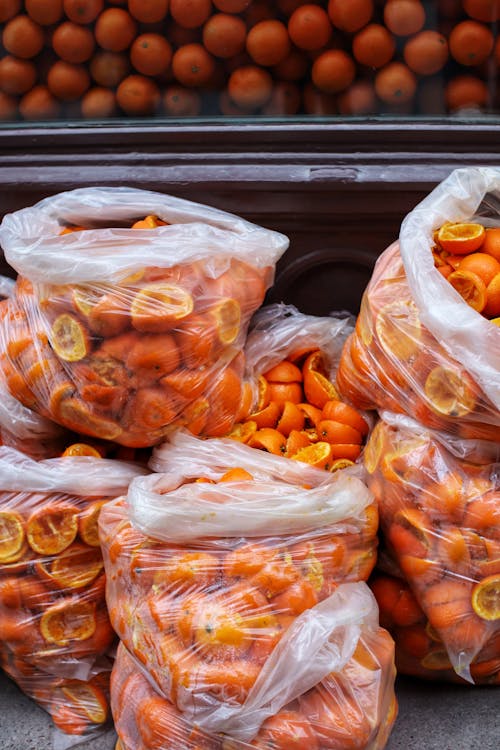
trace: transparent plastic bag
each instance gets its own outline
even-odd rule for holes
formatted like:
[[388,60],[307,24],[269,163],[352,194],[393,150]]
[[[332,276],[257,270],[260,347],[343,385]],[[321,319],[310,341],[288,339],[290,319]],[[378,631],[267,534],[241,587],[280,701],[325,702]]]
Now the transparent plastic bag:
[[112,624],[129,650],[141,661],[167,698],[205,724],[245,701],[256,682],[262,679],[273,651],[300,617],[307,618],[309,609],[327,599],[340,583],[366,580],[374,566],[376,551],[377,511],[369,491],[353,470],[348,469],[333,475],[259,452],[229,440],[202,440],[178,433],[161,451],[161,463],[166,472],[131,482],[126,502],[120,499],[104,508],[99,521],[108,584],[107,597]]
[[11,448],[3,446],[0,450],[0,645],[4,666],[14,679],[19,671],[24,680],[18,683],[22,689],[27,676],[44,673],[47,684],[56,684],[57,680],[89,680],[98,657],[107,652],[115,637],[108,617],[105,599],[105,575],[97,528],[98,514],[107,501],[125,492],[133,478],[146,473],[146,469],[128,463],[84,456],[53,459],[37,462]]
[[455,170],[406,216],[402,224],[399,243],[392,244],[378,259],[370,282],[364,294],[355,330],[345,346],[337,381],[341,393],[359,407],[404,412],[429,427],[445,430],[458,437],[498,441],[500,432],[500,330],[465,301],[435,266],[433,232],[447,222],[475,221],[487,227],[500,226],[500,169],[475,167]]
[[500,476],[499,463],[479,464],[457,458],[435,436],[413,420],[396,415],[384,414],[384,419],[377,424],[366,447],[364,458],[369,477],[368,483],[378,500],[381,526],[387,548],[396,561],[430,623],[457,674],[468,681],[474,681],[475,675],[480,676],[483,662],[490,661],[493,648],[497,662],[489,677],[498,672],[500,661]]
[[[67,434],[65,430],[55,423],[30,410],[14,398],[7,387],[2,367],[0,367],[0,443],[15,448],[37,460],[54,457],[60,455],[62,446]],[[16,284],[12,279],[0,276],[0,296],[10,297]],[[8,321],[9,308],[6,300],[1,300],[0,305],[0,320],[7,316]],[[0,350],[0,360],[4,360],[4,355]]]
[[250,317],[261,303],[273,279],[275,263],[289,245],[286,237],[223,212],[158,193],[127,188],[85,188],[57,195],[5,217],[0,227],[0,241],[10,263],[22,276],[9,303],[14,320],[0,327],[0,341],[8,354],[3,368],[9,390],[24,405],[76,432],[136,447],[147,447],[159,442],[172,429],[185,424],[194,431],[211,435],[225,434],[238,416],[243,396],[242,376],[244,363],[240,354]]
[[[155,688],[145,675],[143,666],[120,644],[112,676],[112,709],[122,750],[151,750],[159,746],[166,750],[194,747],[210,750],[243,750],[257,748],[301,746],[310,750],[333,748],[340,750],[380,750],[385,746],[397,712],[394,688],[393,641],[378,625],[376,605],[364,583],[341,585],[330,598],[330,614],[324,619],[323,648],[310,654],[310,661],[315,661],[324,650],[330,655],[320,672],[329,669],[325,674],[307,689],[303,690],[297,682],[297,665],[300,660],[282,661],[283,654],[277,654],[276,661],[282,660],[280,690],[269,696],[256,722],[250,711],[248,724],[240,727],[227,725],[223,733],[196,726]],[[295,650],[305,645],[303,640]]]
[[0,644],[0,665],[23,692],[49,713],[54,723],[53,748],[57,750],[74,747],[87,740],[98,732],[100,734],[111,725],[109,685],[112,666],[112,660],[102,655],[96,662],[85,679],[68,678],[39,669],[29,662],[15,656]]
[[[497,441],[500,433],[500,406],[489,398],[494,389],[483,390],[479,383],[459,360],[450,354],[452,338],[437,338],[424,326],[421,312],[413,298],[399,249],[399,243],[394,243],[378,259],[371,279],[363,296],[355,330],[346,341],[337,375],[336,384],[342,396],[359,408],[393,411],[409,415],[425,426],[445,432],[457,438]],[[460,297],[458,302],[452,301],[456,307],[468,308],[467,315],[477,316],[477,327],[487,326],[491,340],[489,356],[500,362],[500,332],[498,328],[473,310]],[[427,303],[434,308],[444,306],[447,298],[443,295]],[[437,277],[443,284],[447,282],[433,266],[428,273]],[[479,362],[485,353],[477,349],[474,354]],[[447,294],[453,297],[457,292],[448,284]],[[427,251],[432,263],[432,257],[429,241]]]
[[[454,670],[447,651],[439,635],[430,623],[400,571],[395,575],[384,572],[377,566],[376,574],[370,579],[370,586],[377,600],[379,606],[381,626],[389,631],[395,642],[395,660],[398,674],[404,674],[430,680],[459,683],[465,685],[470,684],[458,676]],[[497,635],[484,645],[470,667],[471,676],[475,684],[500,685],[500,640]],[[391,568],[397,567],[392,563]]]

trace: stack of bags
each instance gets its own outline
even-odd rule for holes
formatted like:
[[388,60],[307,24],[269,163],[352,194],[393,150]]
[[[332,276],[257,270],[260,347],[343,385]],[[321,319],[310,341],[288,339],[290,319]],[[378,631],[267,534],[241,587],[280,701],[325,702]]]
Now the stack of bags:
[[364,456],[370,487],[378,500],[382,533],[387,554],[380,558],[382,571],[373,584],[385,622],[396,638],[399,670],[431,678],[451,678],[477,683],[500,684],[500,484],[498,466],[500,455],[500,304],[500,254],[497,249],[499,217],[500,171],[481,168],[456,170],[404,220],[399,241],[380,256],[364,296],[355,329],[346,342],[337,377],[338,390],[356,406],[378,410],[381,420],[370,436]]
[[281,307],[263,313],[246,347],[247,328],[273,279],[275,264],[288,245],[285,237],[216,210],[160,194],[132,189],[93,188],[60,194],[3,219],[0,238],[7,260],[20,275],[3,306],[0,322],[0,365],[6,392],[23,415],[38,422],[30,443],[7,438],[0,459],[0,647],[4,669],[51,714],[61,730],[78,737],[105,723],[114,631],[121,639],[111,683],[111,704],[122,748],[267,747],[270,742],[289,748],[383,748],[395,718],[393,641],[379,625],[376,601],[365,583],[375,564],[378,514],[359,462],[372,422],[342,400],[332,382],[350,323],[339,319],[318,320]]

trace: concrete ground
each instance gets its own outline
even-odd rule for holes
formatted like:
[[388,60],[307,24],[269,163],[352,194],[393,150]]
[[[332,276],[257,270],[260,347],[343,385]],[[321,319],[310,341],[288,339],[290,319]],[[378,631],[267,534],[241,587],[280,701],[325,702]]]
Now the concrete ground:
[[[399,715],[386,750],[500,750],[500,688],[468,687],[431,684],[399,677],[397,685],[399,704]],[[9,679],[0,673],[0,747],[4,750],[66,750],[62,744],[54,748],[50,721],[47,714],[26,698]],[[79,750],[113,750],[115,737],[112,731],[103,736],[97,736],[78,745]]]

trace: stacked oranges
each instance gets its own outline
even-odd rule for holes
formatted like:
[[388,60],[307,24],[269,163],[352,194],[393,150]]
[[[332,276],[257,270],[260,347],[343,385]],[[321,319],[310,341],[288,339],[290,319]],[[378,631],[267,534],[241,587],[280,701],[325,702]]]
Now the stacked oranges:
[[119,2],[108,0],[5,0],[0,9],[0,27],[3,51],[0,61],[0,118],[33,120],[78,117],[97,119],[121,116],[194,116],[202,114],[243,115],[293,115],[299,112],[316,115],[359,115],[381,112],[434,114],[470,108],[484,110],[498,105],[490,95],[489,72],[500,56],[495,24],[500,16],[497,3],[471,0],[460,3],[424,3],[419,0],[355,0],[322,0],[318,2],[287,0],[159,0]]

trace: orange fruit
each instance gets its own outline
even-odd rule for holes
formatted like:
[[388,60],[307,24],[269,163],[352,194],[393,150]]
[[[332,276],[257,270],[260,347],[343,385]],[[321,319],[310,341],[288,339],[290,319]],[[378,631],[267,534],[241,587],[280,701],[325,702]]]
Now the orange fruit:
[[74,543],[49,562],[37,564],[37,572],[62,589],[78,589],[83,588],[96,579],[103,569],[104,565],[100,548],[96,547],[88,547],[79,543]]
[[169,42],[160,34],[146,33],[138,36],[131,45],[130,52],[130,60],[135,69],[140,73],[147,76],[156,76],[164,73],[168,70],[172,56],[172,48]]
[[247,444],[257,430],[257,426],[256,421],[250,420],[243,423],[236,423],[231,430],[227,435],[227,437],[242,443]]
[[72,362],[78,361],[86,357],[90,351],[90,342],[88,333],[82,323],[70,314],[63,314],[58,316],[52,325],[50,333],[50,343],[56,354],[65,361]]
[[104,0],[63,0],[64,12],[69,19],[71,21],[82,24],[88,24],[93,22],[102,11],[104,6]]
[[468,255],[462,258],[459,267],[459,271],[466,271],[474,273],[482,279],[487,287],[496,274],[500,273],[500,262],[491,255],[483,251],[483,246],[480,251]]
[[478,312],[482,312],[487,302],[487,289],[486,285],[481,277],[469,270],[462,270],[461,265],[458,270],[450,273],[447,279],[450,284],[467,303],[471,307]]
[[25,546],[24,545],[25,535],[23,518],[17,512],[8,510],[0,510],[0,563],[4,563],[13,562],[24,553]]
[[442,648],[438,648],[430,651],[420,660],[420,664],[424,669],[434,671],[439,671],[452,669],[453,667],[447,652]]
[[304,428],[305,422],[305,416],[302,410],[295,404],[293,402],[285,401],[283,405],[283,410],[276,426],[276,429],[286,437],[288,437],[292,430],[300,431]]
[[250,419],[256,423],[258,429],[266,428],[275,428],[279,420],[282,411],[281,407],[282,405],[275,401],[271,401],[269,404],[259,411],[250,414]]
[[120,425],[113,421],[101,417],[89,410],[87,404],[80,400],[69,396],[66,390],[67,386],[64,383],[60,390],[55,392],[51,398],[54,399],[55,408],[51,407],[55,417],[65,426],[74,431],[100,438],[106,440],[115,440],[123,431]]
[[239,412],[243,393],[242,384],[240,377],[230,365],[211,383],[209,398],[210,407],[204,431],[206,435],[214,437],[226,435],[236,420],[236,416]]
[[96,41],[102,49],[114,52],[121,52],[129,48],[137,34],[137,25],[134,19],[127,11],[121,8],[106,8],[98,17],[95,24],[94,30]]
[[319,750],[320,746],[318,738],[311,721],[300,711],[281,709],[278,713],[263,722],[255,739],[254,743],[257,748],[273,748],[273,750],[301,750],[301,748],[308,748],[308,750]]
[[476,390],[472,382],[466,378],[464,373],[438,366],[431,371],[427,377],[424,386],[424,391],[432,409],[438,413],[453,417],[462,417],[474,410],[476,403]]
[[198,369],[178,369],[162,378],[160,384],[173,389],[184,398],[189,399],[196,399],[207,391],[209,380],[209,375],[206,370],[201,367]]
[[241,467],[237,467],[230,469],[222,475],[218,481],[221,482],[235,482],[252,480],[254,479],[253,475]]
[[90,457],[101,458],[101,454],[92,446],[84,443],[74,443],[67,447],[61,455],[62,457],[71,456],[88,456]]
[[21,8],[21,0],[4,0],[0,5],[0,23],[3,23],[7,21],[18,14]]
[[52,35],[52,46],[56,54],[63,60],[67,62],[76,64],[86,62],[92,55],[95,45],[94,37],[91,31],[86,27],[68,21],[59,25]]
[[281,21],[272,19],[270,20],[264,20],[254,25],[248,33],[246,40],[246,49],[249,55],[257,65],[268,66],[276,65],[286,58],[289,53],[291,48],[289,35],[286,27]]
[[[0,120],[4,121],[5,120],[17,119],[18,113],[18,100],[12,96],[6,94],[2,91],[0,91]],[[26,119],[44,119],[39,117],[41,116],[30,118],[29,115],[29,109],[24,101],[25,97],[31,95],[31,90],[20,102],[19,114]]]
[[92,547],[96,547],[100,546],[98,527],[98,521],[101,510],[105,502],[104,500],[97,500],[88,504],[86,508],[79,513],[78,524],[78,533],[83,542]]
[[466,581],[444,578],[425,589],[422,595],[424,608],[430,622],[438,631],[442,628],[447,629],[465,619],[469,619],[472,609],[470,601],[470,583]]
[[441,247],[453,255],[466,255],[479,249],[484,242],[486,233],[484,226],[477,223],[457,222],[455,223],[446,223],[439,228],[437,235],[437,240]]
[[227,59],[235,56],[239,54],[244,50],[247,31],[245,23],[242,19],[237,16],[221,13],[211,16],[204,25],[203,30],[203,44],[210,54],[223,59]]
[[287,438],[286,445],[286,451],[285,455],[289,458],[293,456],[302,448],[312,445],[313,441],[310,435],[305,431],[291,430]]
[[240,13],[247,9],[250,4],[251,4],[252,0],[213,0],[213,4],[217,9],[226,13]]
[[202,26],[209,17],[212,9],[210,0],[170,0],[170,14],[175,21],[183,28],[193,29]]
[[0,61],[0,89],[7,94],[18,95],[24,94],[32,88],[35,83],[37,76],[36,68],[33,62],[17,58],[10,55],[6,55]]
[[268,385],[271,402],[275,402],[280,405],[284,404],[287,401],[297,404],[303,400],[303,390],[301,384],[297,382],[282,383],[278,382],[274,382]]
[[476,21],[466,20],[456,25],[452,30],[449,36],[449,44],[450,52],[453,58],[462,65],[467,66],[474,66],[479,65],[485,61],[489,56],[493,49],[494,43],[494,38],[491,30],[486,26]]
[[318,50],[325,46],[328,42],[332,33],[332,29],[329,17],[325,10],[317,5],[310,4],[306,3],[297,8],[291,15],[288,22],[288,32],[292,41],[298,48],[309,51]]
[[143,334],[136,342],[130,350],[126,362],[127,368],[134,373],[141,386],[150,385],[177,369],[180,364],[180,355],[174,337],[169,334]]
[[173,85],[166,88],[162,96],[163,107],[167,115],[175,116],[179,117],[184,116],[196,116],[200,114],[201,110],[201,100],[198,92],[179,86]]
[[414,0],[391,0],[385,4],[384,11],[384,21],[385,25],[390,31],[398,36],[408,36],[417,33],[424,25],[426,18],[425,10],[421,2]]
[[302,382],[302,373],[298,366],[284,359],[282,362],[268,370],[264,375],[264,378],[269,382],[289,383],[292,382]]
[[317,426],[322,418],[322,412],[319,408],[308,403],[299,403],[298,407],[304,415],[305,419],[305,429],[312,430],[316,430]]
[[500,619],[500,574],[495,574],[487,577],[478,582],[472,589],[472,606],[476,614],[483,619],[489,621],[495,621]]
[[115,87],[127,76],[130,66],[127,55],[122,53],[107,51],[100,51],[92,57],[89,63],[89,70],[91,75],[97,84],[104,87]]
[[23,58],[32,58],[39,54],[43,47],[44,43],[44,33],[42,27],[37,24],[27,15],[18,15],[7,22],[3,30],[2,37],[2,43],[7,52],[16,57]]
[[340,459],[345,459],[355,462],[361,453],[361,446],[356,443],[333,443],[330,445],[331,449],[331,458],[336,461]]
[[394,38],[386,28],[379,24],[369,24],[360,30],[355,36],[352,42],[352,49],[354,57],[360,64],[374,68],[379,68],[384,66],[393,58],[396,47]]
[[224,298],[218,302],[208,310],[209,319],[213,320],[219,342],[224,346],[228,346],[234,343],[240,332],[242,320],[241,313],[241,308],[239,302],[232,298]]
[[33,512],[27,520],[26,529],[27,542],[34,551],[44,555],[58,554],[68,547],[75,539],[78,529],[77,512],[75,508],[69,505],[55,503]]
[[267,71],[254,65],[245,65],[233,71],[229,77],[227,86],[228,93],[231,99],[236,105],[244,110],[252,111],[264,105],[268,100],[272,94],[273,84],[271,76]]
[[325,419],[320,421],[317,426],[317,430],[319,438],[330,443],[344,443],[357,444],[361,445],[363,440],[361,433],[356,429],[344,423],[332,420]]
[[90,85],[90,78],[86,69],[83,65],[75,65],[58,59],[51,67],[47,75],[47,85],[50,92],[58,99],[65,101],[75,101],[80,100]]
[[414,72],[420,75],[432,75],[440,71],[444,66],[448,59],[448,44],[446,38],[441,34],[433,30],[426,30],[418,33],[406,42],[403,53],[404,59],[409,68]]
[[142,23],[151,24],[157,23],[163,20],[167,14],[169,6],[169,0],[128,0],[128,11],[136,20]]
[[[405,65],[399,62],[391,62],[378,71],[375,78],[375,90],[379,98],[385,103],[390,104],[406,103],[412,100],[416,92],[417,82],[413,72]],[[416,4],[415,0],[409,0],[411,6]]]
[[481,247],[481,252],[489,254],[500,263],[500,228],[486,228],[484,241]]
[[78,680],[66,680],[60,688],[60,691],[64,697],[64,703],[75,712],[76,715],[85,719],[90,723],[99,725],[105,723],[108,717],[109,711],[108,703],[104,692],[95,684]]
[[132,324],[136,330],[143,332],[160,333],[169,331],[175,326],[177,322],[188,316],[193,310],[194,304],[193,299],[187,290],[176,284],[165,282],[158,282],[144,287],[133,297],[131,308]]
[[482,312],[485,315],[490,318],[494,318],[500,315],[500,273],[497,273],[489,283],[486,290],[487,296],[486,304]]
[[373,0],[329,0],[328,7],[328,14],[334,27],[348,33],[353,33],[359,30],[368,24],[372,17],[374,10]]
[[472,18],[486,22],[493,22],[499,20],[500,16],[500,8],[498,4],[498,0],[463,0],[463,7],[466,13]]
[[313,406],[322,409],[329,400],[338,399],[338,393],[334,385],[328,378],[328,369],[326,359],[322,352],[318,350],[309,355],[304,363],[303,368],[304,392],[307,399]]
[[66,646],[70,640],[86,640],[92,636],[96,628],[95,609],[95,604],[77,599],[61,599],[48,607],[43,613],[40,620],[40,632],[46,641],[60,646]]
[[445,87],[445,100],[447,107],[450,112],[455,112],[465,108],[476,107],[484,107],[488,104],[489,96],[488,88],[483,80],[476,76],[468,75],[457,75],[449,80]]
[[277,455],[284,455],[286,451],[286,439],[283,434],[276,429],[265,427],[259,429],[253,434],[248,443],[249,447],[258,448]]
[[368,424],[358,411],[353,407],[340,400],[330,400],[324,405],[321,416],[325,420],[334,420],[350,426],[359,432],[363,437],[367,435],[369,429]]
[[81,108],[82,116],[88,119],[99,119],[116,116],[116,100],[115,93],[111,90],[100,87],[95,87],[88,90],[83,97],[81,101]]
[[155,113],[160,102],[160,91],[157,85],[151,78],[141,75],[129,75],[121,81],[116,92],[116,100],[121,109],[129,116],[134,116],[151,115]]
[[215,63],[214,59],[202,45],[197,43],[193,43],[183,45],[176,50],[172,59],[172,71],[176,79],[181,85],[189,87],[196,87],[205,86],[215,72]]
[[319,90],[328,94],[335,94],[346,89],[354,81],[356,70],[354,62],[350,55],[339,49],[332,49],[321,53],[315,60],[312,67],[311,75],[313,83]]
[[332,459],[332,447],[328,442],[318,441],[318,442],[300,449],[291,457],[292,459],[306,463],[317,468],[329,470]]
[[389,358],[406,362],[412,359],[420,349],[422,333],[418,311],[413,301],[403,299],[394,301],[383,306],[377,314],[375,322],[375,329],[380,345]]

